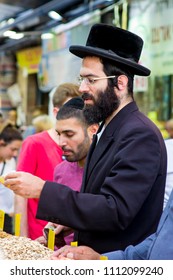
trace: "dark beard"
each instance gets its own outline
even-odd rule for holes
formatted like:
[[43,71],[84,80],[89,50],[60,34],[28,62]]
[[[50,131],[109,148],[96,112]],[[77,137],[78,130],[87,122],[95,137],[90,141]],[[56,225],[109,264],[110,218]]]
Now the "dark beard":
[[84,93],[82,96],[82,97],[84,100],[88,98],[87,97],[93,100],[94,104],[92,105],[86,104],[83,110],[85,118],[86,118],[88,124],[100,123],[101,122],[106,120],[119,106],[119,101],[116,95],[115,96],[114,88],[107,87],[107,88],[104,92],[100,91],[98,95],[98,99],[96,100],[89,94],[88,93]]

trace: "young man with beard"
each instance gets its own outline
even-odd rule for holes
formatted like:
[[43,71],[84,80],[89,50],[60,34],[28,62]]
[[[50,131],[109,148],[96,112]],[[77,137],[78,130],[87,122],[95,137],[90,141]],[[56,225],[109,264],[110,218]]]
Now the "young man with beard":
[[[56,117],[56,131],[59,137],[59,144],[62,149],[64,161],[57,165],[54,170],[54,181],[60,184],[66,185],[72,189],[76,191],[80,191],[82,180],[85,162],[88,151],[92,141],[93,135],[97,133],[98,128],[98,124],[87,123],[84,117],[83,112],[84,102],[81,97],[75,97],[66,102],[59,110]],[[70,244],[73,240],[73,230],[65,231],[66,236],[64,238],[65,244]],[[63,226],[50,223],[48,223],[45,228],[49,228],[50,226],[55,228],[55,234],[61,230]],[[36,240],[40,242],[40,243],[47,244],[46,236],[42,236]],[[63,241],[59,240],[57,236],[55,241],[59,243]]]
[[80,74],[80,91],[85,102],[84,114],[93,122],[101,122],[101,126],[90,148],[85,167],[81,191],[80,193],[74,191],[59,184],[42,180],[27,173],[15,173],[7,175],[5,184],[10,184],[13,191],[25,197],[40,197],[37,214],[37,218],[48,220],[75,229],[75,239],[79,245],[86,245],[91,247],[99,253],[116,250],[123,250],[130,244],[137,244],[156,230],[163,207],[163,201],[165,186],[167,157],[165,145],[161,134],[157,127],[145,116],[140,112],[134,100],[133,93],[133,81],[134,75],[146,76],[150,75],[150,70],[138,63],[142,49],[143,42],[140,37],[128,31],[110,25],[96,24],[91,29],[85,46],[71,46],[70,51],[83,59]]

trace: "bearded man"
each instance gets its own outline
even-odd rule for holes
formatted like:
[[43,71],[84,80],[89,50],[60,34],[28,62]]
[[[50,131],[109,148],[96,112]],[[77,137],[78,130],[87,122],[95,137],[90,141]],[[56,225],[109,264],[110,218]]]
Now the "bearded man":
[[5,184],[9,184],[16,193],[25,197],[40,197],[37,214],[37,218],[51,221],[75,229],[75,235],[74,239],[80,245],[86,245],[101,253],[116,250],[123,250],[130,244],[136,245],[156,230],[162,211],[165,186],[167,157],[165,145],[161,134],[157,127],[143,114],[139,110],[134,100],[133,93],[133,81],[134,75],[149,76],[150,70],[138,63],[142,49],[143,42],[140,37],[128,31],[110,25],[96,24],[91,28],[86,46],[71,46],[69,51],[83,59],[79,79],[81,93],[85,102],[84,113],[89,123],[101,123],[97,134],[94,138],[86,161],[81,191],[77,192],[56,183],[45,181],[26,173],[12,173],[7,176]]

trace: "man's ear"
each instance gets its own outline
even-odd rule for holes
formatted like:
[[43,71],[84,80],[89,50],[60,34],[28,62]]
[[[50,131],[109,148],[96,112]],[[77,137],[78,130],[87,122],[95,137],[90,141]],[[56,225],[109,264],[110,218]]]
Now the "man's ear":
[[0,139],[0,146],[5,146],[6,144],[4,140],[2,139]]
[[59,110],[59,108],[57,107],[53,107],[53,114],[55,117],[55,119],[57,114]]
[[121,76],[118,76],[117,80],[117,84],[118,88],[120,91],[125,89],[127,87],[128,81],[128,77],[124,75],[119,75]]
[[99,127],[99,125],[97,124],[94,124],[90,125],[87,129],[88,135],[90,139],[90,141],[92,141],[94,133],[95,134],[96,134]]

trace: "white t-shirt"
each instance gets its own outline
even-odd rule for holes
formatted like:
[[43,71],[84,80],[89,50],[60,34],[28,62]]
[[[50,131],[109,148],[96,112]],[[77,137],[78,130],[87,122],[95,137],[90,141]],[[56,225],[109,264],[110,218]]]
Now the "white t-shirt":
[[171,192],[173,188],[173,139],[166,139],[165,141],[167,152],[167,171],[166,184],[165,188],[164,205],[164,209],[169,198]]
[[[14,212],[14,195],[13,191],[12,191],[4,186],[5,185],[0,184],[0,210],[2,210],[6,213],[9,214]],[[4,167],[3,173],[0,175],[5,175],[12,171],[16,169],[16,162],[14,158],[13,158],[9,160],[6,160],[6,163]],[[0,162],[0,173],[3,168],[3,162]]]

